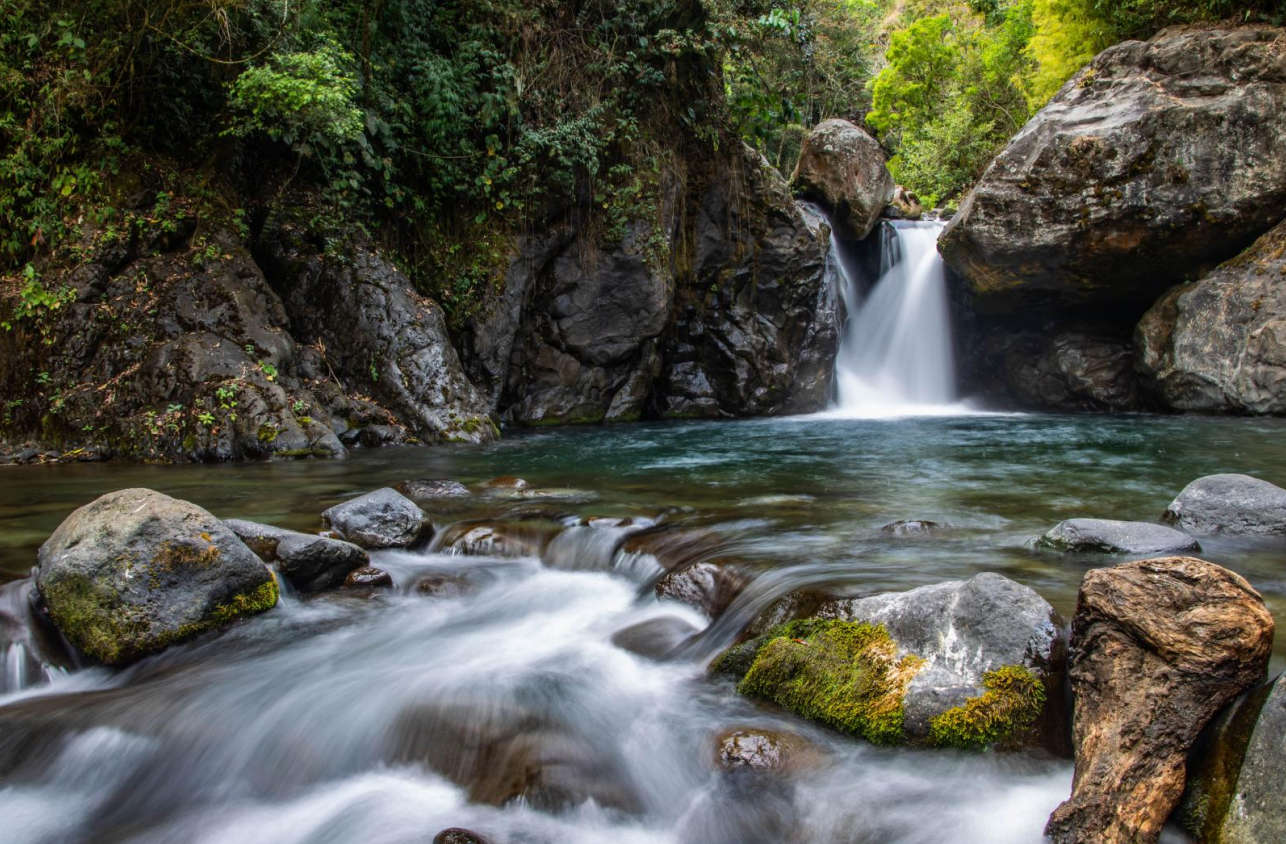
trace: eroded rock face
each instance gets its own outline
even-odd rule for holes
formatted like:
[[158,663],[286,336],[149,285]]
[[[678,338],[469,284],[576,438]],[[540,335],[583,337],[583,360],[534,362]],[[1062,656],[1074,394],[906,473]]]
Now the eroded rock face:
[[1118,554],[1183,554],[1201,551],[1199,542],[1180,531],[1152,523],[1083,518],[1064,521],[1042,536],[1040,544],[1046,547],[1064,551]]
[[1046,831],[1057,844],[1149,844],[1158,840],[1163,825],[1183,793],[1186,755],[1205,724],[1237,695],[1263,680],[1271,652],[1274,623],[1261,598],[1242,577],[1208,562],[1187,556],[1134,562],[1089,572],[1082,583],[1073,624],[1070,676],[1075,703],[1074,732],[1076,759],[1073,795],[1052,814]]
[[[831,119],[818,124],[805,138],[792,182],[798,192],[822,205],[846,236],[859,240],[868,236],[884,210],[895,199],[895,184],[887,168],[884,152],[878,141],[854,124],[842,119]],[[911,203],[905,202],[907,212]]]
[[1168,507],[1163,516],[1164,520],[1180,528],[1201,534],[1286,535],[1286,490],[1264,480],[1241,474],[1221,474],[1200,478],[1188,484]]
[[106,495],[72,513],[40,548],[36,584],[52,619],[68,640],[83,652],[107,665],[122,665],[275,605],[278,595],[276,580],[262,562],[229,528],[201,507],[146,489],[128,489]]
[[323,520],[344,539],[360,547],[373,549],[410,546],[432,535],[432,527],[425,513],[413,502],[392,488],[383,488],[330,508],[323,513]]
[[1146,388],[1168,407],[1179,410],[1215,413],[1286,414],[1286,221],[1258,240],[1249,250],[1196,282],[1174,287],[1158,300],[1138,324],[1135,336],[1138,366]]
[[1164,30],[1148,42],[1129,41],[1103,51],[1030,121],[990,166],[938,243],[947,262],[967,278],[978,309],[993,312],[1089,302],[1133,302],[1145,307],[1167,288],[1237,254],[1279,221],[1286,203],[1286,136],[1276,129],[1286,117],[1286,33],[1268,25],[1238,27]]
[[298,589],[305,592],[321,591],[342,585],[351,572],[369,564],[369,555],[359,547],[351,543],[242,520],[225,520],[224,524],[257,555],[266,562],[275,563],[278,571]]

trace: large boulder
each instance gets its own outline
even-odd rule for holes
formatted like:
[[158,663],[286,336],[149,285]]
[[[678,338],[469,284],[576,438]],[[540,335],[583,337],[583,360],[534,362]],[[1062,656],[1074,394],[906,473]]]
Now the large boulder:
[[1039,545],[1062,551],[1116,554],[1183,554],[1201,551],[1200,546],[1196,540],[1178,530],[1157,524],[1116,520],[1078,518],[1062,522],[1041,537]]
[[393,489],[386,487],[332,507],[323,513],[323,521],[344,539],[362,548],[374,549],[411,546],[432,536],[432,525],[425,513],[413,502]]
[[1286,839],[1286,765],[1286,682],[1279,676],[1274,682],[1256,689],[1225,711],[1207,731],[1190,769],[1183,805],[1184,825],[1198,834],[1201,841],[1211,844],[1278,844]]
[[51,618],[73,646],[107,665],[122,665],[224,625],[237,618],[271,608],[279,597],[275,579],[258,557],[219,520],[198,506],[146,489],[128,489],[106,495],[72,513],[40,548],[36,583]]
[[1165,521],[1186,530],[1201,534],[1286,535],[1286,490],[1266,481],[1242,474],[1219,474],[1200,478],[1188,484],[1168,507],[1162,517]]
[[784,623],[722,655],[714,670],[743,675],[739,691],[771,700],[804,716],[880,743],[916,743],[974,748],[1041,744],[1057,750],[1066,644],[1060,621],[1051,606],[1032,590],[996,574],[984,573],[970,579],[863,598],[795,601],[817,615]]
[[1089,572],[1082,582],[1072,633],[1070,675],[1074,701],[1075,772],[1072,796],[1052,813],[1046,832],[1056,844],[1154,844],[1184,789],[1186,756],[1205,724],[1240,693],[1262,681],[1271,655],[1274,622],[1262,599],[1240,575],[1196,558],[1175,557],[1134,562]]
[[[869,235],[884,210],[895,198],[895,183],[887,167],[884,151],[873,137],[854,124],[842,119],[830,119],[819,124],[805,137],[792,182],[798,193],[823,205],[833,222],[845,236],[860,240]],[[906,202],[906,212],[909,217],[910,202]]]
[[1140,321],[1135,334],[1138,366],[1146,388],[1167,406],[1179,410],[1213,413],[1286,414],[1286,221],[1258,240],[1250,249],[1196,282],[1176,286],[1159,299]]
[[344,584],[350,573],[369,564],[369,555],[356,544],[243,520],[225,520],[225,525],[257,555],[266,562],[274,563],[278,571],[299,591],[310,592],[330,589]]
[[1281,219],[1286,203],[1286,134],[1277,130],[1286,117],[1286,31],[1266,25],[1164,30],[1148,42],[1129,41],[1105,50],[1077,75],[1024,128],[990,166],[938,242],[947,262],[966,277],[978,308],[989,312],[1108,301],[1138,303],[1141,310],[1169,287],[1237,254]]

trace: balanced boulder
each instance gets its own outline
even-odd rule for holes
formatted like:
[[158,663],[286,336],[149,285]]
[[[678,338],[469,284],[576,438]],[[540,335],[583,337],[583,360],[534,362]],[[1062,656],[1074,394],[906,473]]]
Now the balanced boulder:
[[1263,680],[1271,653],[1274,622],[1262,599],[1241,576],[1207,562],[1187,556],[1133,562],[1089,572],[1082,582],[1072,631],[1070,677],[1074,699],[1075,772],[1072,797],[1053,812],[1046,831],[1056,844],[1153,844],[1183,792],[1186,756],[1206,723],[1242,692]]
[[349,573],[369,563],[369,556],[366,551],[351,543],[242,520],[225,520],[226,526],[265,562],[275,563],[278,571],[298,589],[305,592],[319,591],[336,587],[344,583]]
[[129,489],[108,494],[73,512],[40,548],[36,584],[53,621],[73,645],[104,664],[121,665],[221,626],[237,618],[273,607],[279,595],[275,578],[258,557],[222,522],[198,506],[146,489]]
[[432,535],[432,526],[426,514],[413,502],[394,489],[386,487],[330,508],[323,513],[323,520],[344,539],[363,548],[374,549],[411,546]]
[[870,233],[884,210],[894,200],[895,184],[886,164],[884,153],[878,141],[854,124],[841,119],[831,119],[820,123],[805,138],[792,182],[798,193],[821,204],[831,216],[832,223],[847,237],[862,239]]
[[1264,25],[1165,29],[1149,41],[1128,41],[1105,50],[1077,75],[1023,129],[989,167],[939,241],[945,260],[967,278],[978,309],[994,312],[1090,302],[1136,302],[1143,309],[1169,287],[1236,255],[1279,221],[1286,206],[1286,135],[1278,128],[1286,118],[1286,30]]
[[1061,551],[1118,554],[1176,554],[1197,552],[1201,550],[1198,542],[1180,531],[1161,525],[1143,522],[1083,518],[1064,521],[1041,537],[1039,545]]
[[1266,481],[1242,474],[1220,474],[1200,478],[1187,485],[1168,507],[1163,516],[1164,520],[1183,529],[1206,534],[1286,535],[1286,490]]

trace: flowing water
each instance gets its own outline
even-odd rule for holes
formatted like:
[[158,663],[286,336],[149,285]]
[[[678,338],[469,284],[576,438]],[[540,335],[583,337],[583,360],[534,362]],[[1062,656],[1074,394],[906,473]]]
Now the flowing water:
[[[360,451],[347,460],[220,466],[59,466],[4,469],[0,498],[0,566],[14,581],[0,587],[0,628],[7,692],[0,695],[0,840],[17,842],[428,842],[442,827],[469,826],[501,842],[687,842],[849,844],[1037,844],[1046,816],[1070,789],[1071,763],[1037,755],[880,749],[845,738],[737,696],[730,681],[706,676],[705,664],[761,606],[790,589],[819,584],[852,591],[896,590],[992,570],[1032,586],[1068,614],[1084,570],[1109,561],[1039,552],[1029,541],[1063,518],[1083,515],[1154,520],[1183,485],[1201,474],[1241,470],[1286,483],[1285,426],[1280,421],[1032,415],[871,419],[802,418],[722,423],[651,424],[519,433],[494,446]],[[36,547],[71,509],[112,488],[148,486],[231,515],[315,531],[320,511],[337,501],[405,478],[450,477],[474,486],[497,475],[521,475],[533,488],[519,493],[480,494],[431,508],[445,537],[453,524],[524,524],[527,536],[562,534],[527,555],[492,557],[452,554],[446,540],[424,551],[376,553],[398,586],[385,594],[288,597],[270,612],[120,671],[59,665],[40,631],[21,626]],[[705,629],[709,620],[690,607],[658,600],[650,587],[656,559],[618,547],[629,531],[653,523],[713,532],[721,540],[701,553],[739,558],[757,577],[721,618],[668,662],[646,659],[613,644],[616,633],[648,619]],[[789,775],[764,778],[719,770],[715,738],[736,727],[776,729],[809,749]],[[1210,540],[1203,555],[1242,572],[1264,593],[1280,624],[1286,620],[1286,547],[1275,541]],[[930,538],[897,537],[879,528],[912,517],[949,526]],[[455,592],[422,593],[424,577],[465,584]],[[587,522],[590,516],[631,517],[635,522]],[[1280,644],[1273,667],[1286,665]]]

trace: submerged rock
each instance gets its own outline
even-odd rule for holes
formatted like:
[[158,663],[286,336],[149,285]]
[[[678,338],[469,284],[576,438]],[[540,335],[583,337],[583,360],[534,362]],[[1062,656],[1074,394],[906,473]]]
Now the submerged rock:
[[1139,368],[1146,388],[1171,409],[1213,413],[1286,414],[1286,222],[1282,222],[1242,254],[1196,282],[1175,287],[1157,301],[1138,324],[1135,335]]
[[392,488],[383,488],[330,508],[323,513],[323,520],[343,538],[363,548],[374,549],[411,546],[432,536],[432,525],[425,513],[413,502]]
[[667,616],[645,620],[615,632],[611,639],[612,644],[632,653],[653,659],[662,660],[669,658],[685,643],[698,633],[698,629],[683,619],[672,616]]
[[1040,545],[1062,551],[1119,554],[1178,554],[1201,551],[1200,546],[1196,540],[1177,530],[1152,523],[1083,518],[1064,521],[1043,535],[1039,541]]
[[1072,796],[1052,813],[1046,832],[1056,844],[1154,844],[1183,791],[1186,756],[1204,725],[1239,694],[1263,679],[1272,650],[1273,620],[1261,598],[1241,576],[1196,558],[1175,557],[1134,562],[1089,572],[1082,583],[1073,625],[1070,676],[1074,700],[1075,775]]
[[738,687],[742,693],[771,700],[801,715],[878,743],[912,743],[965,747],[1040,745],[1061,749],[1061,673],[1066,647],[1057,614],[1036,592],[992,573],[966,580],[866,598],[825,600],[825,617],[790,621],[726,652],[712,669],[744,675]]
[[895,184],[886,164],[884,152],[878,141],[854,124],[842,119],[830,119],[818,124],[805,138],[792,182],[797,192],[823,206],[847,237],[860,240],[869,235],[884,210],[895,199]]
[[449,828],[438,833],[433,840],[433,844],[491,844],[490,840],[472,831],[461,828]]
[[1184,825],[1209,844],[1278,844],[1286,839],[1286,760],[1286,683],[1280,675],[1273,683],[1258,688],[1229,707],[1207,731],[1189,769],[1183,807]]
[[320,591],[336,587],[344,583],[349,573],[369,563],[369,554],[352,543],[241,520],[224,520],[225,525],[265,562],[275,563],[278,571],[298,589],[305,592]]
[[736,729],[725,732],[716,738],[716,764],[725,771],[743,771],[785,773],[806,765],[820,755],[815,747],[801,737],[762,729]]
[[946,527],[938,522],[926,520],[901,520],[881,526],[881,532],[898,537],[918,537],[941,532]]
[[656,582],[655,591],[658,598],[673,600],[690,605],[712,618],[718,617],[732,602],[746,585],[748,578],[736,565],[725,561],[703,561],[665,574]]
[[394,489],[413,501],[422,502],[445,498],[467,497],[471,494],[468,488],[458,481],[447,479],[434,478],[402,481],[394,485]]
[[52,619],[69,641],[83,652],[107,665],[122,665],[276,604],[279,590],[271,572],[229,528],[201,507],[146,489],[128,489],[106,495],[72,513],[40,548],[36,584]]
[[1233,256],[1281,220],[1286,203],[1286,136],[1276,129],[1286,117],[1286,78],[1282,57],[1286,34],[1279,28],[1263,25],[1165,29],[1149,41],[1128,41],[1103,51],[1034,116],[987,170],[939,241],[946,261],[967,278],[977,306],[984,311],[1011,311],[1040,306],[1104,302],[1135,302],[1144,308],[1169,286]]
[[1188,484],[1168,507],[1163,516],[1165,521],[1200,534],[1286,535],[1286,490],[1266,481],[1242,474],[1222,474],[1202,477]]

